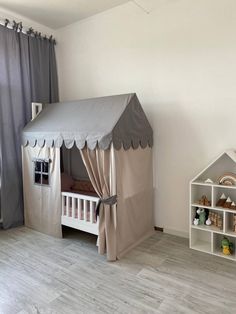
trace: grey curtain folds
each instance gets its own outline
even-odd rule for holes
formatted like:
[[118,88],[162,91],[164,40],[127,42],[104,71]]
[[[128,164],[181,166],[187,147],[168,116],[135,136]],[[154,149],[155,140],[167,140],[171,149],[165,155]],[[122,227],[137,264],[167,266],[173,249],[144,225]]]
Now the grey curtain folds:
[[7,228],[23,224],[23,208],[22,185],[21,156],[21,132],[26,123],[31,119],[31,102],[58,102],[58,85],[54,45],[50,40],[28,36],[28,35],[12,30],[0,25],[0,208],[3,221],[3,227]]

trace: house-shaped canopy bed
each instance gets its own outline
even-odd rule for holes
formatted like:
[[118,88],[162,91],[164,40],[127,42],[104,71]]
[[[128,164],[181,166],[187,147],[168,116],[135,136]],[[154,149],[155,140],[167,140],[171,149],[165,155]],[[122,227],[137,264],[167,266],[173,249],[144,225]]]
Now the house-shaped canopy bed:
[[[116,260],[141,241],[153,233],[153,199],[152,158],[153,132],[135,93],[68,102],[64,102],[45,105],[42,111],[24,128],[22,148],[25,219],[26,225],[39,231],[54,236],[61,236],[61,224],[69,226],[98,235],[98,249],[101,254],[107,253],[107,259],[111,261]],[[62,151],[67,149],[76,150],[81,153],[77,161],[82,160],[87,172],[89,180],[87,187],[83,192],[72,189],[63,190],[61,182],[62,178]],[[82,185],[86,186],[83,180]]]

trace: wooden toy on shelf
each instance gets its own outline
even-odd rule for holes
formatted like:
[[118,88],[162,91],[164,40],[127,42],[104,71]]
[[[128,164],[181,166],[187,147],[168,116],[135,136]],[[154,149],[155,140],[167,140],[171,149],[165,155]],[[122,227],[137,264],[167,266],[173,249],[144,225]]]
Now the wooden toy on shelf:
[[223,220],[222,216],[218,215],[218,223],[217,227],[221,230],[223,229]]
[[226,201],[223,205],[223,208],[230,208],[230,207],[232,203],[232,201],[229,196]]
[[213,184],[214,182],[209,178],[204,181],[206,183]]
[[228,172],[230,173],[226,173],[219,177],[218,180],[217,180],[220,185],[233,186],[235,186],[236,184],[236,174],[232,173]]
[[219,207],[223,207],[223,206],[227,199],[224,193],[223,193],[218,201],[217,200],[216,206]]
[[232,202],[231,207],[230,205],[230,209],[232,209],[236,210],[236,206],[235,202]]
[[233,232],[236,232],[236,214],[234,214],[233,217]]
[[207,206],[211,206],[211,202],[207,199],[206,195],[203,195],[199,201],[198,202],[199,205]]
[[232,209],[236,210],[236,205],[234,201],[232,201],[230,197],[227,197],[227,199],[224,193],[223,193],[220,198],[217,202],[216,205],[217,207],[221,207],[225,208]]
[[[222,215],[219,214],[211,211],[209,211],[208,218],[206,222],[207,225],[213,225],[214,226],[220,229],[221,231],[223,228],[223,219]],[[209,224],[209,219],[212,222]]]

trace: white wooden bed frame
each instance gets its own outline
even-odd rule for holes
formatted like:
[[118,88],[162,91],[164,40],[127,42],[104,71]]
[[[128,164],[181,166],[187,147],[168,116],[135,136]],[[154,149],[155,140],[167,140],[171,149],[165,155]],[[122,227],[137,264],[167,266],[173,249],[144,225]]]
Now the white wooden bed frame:
[[87,232],[93,234],[98,235],[98,217],[96,220],[96,206],[100,198],[97,197],[68,192],[62,192],[62,209],[61,224],[70,227]]

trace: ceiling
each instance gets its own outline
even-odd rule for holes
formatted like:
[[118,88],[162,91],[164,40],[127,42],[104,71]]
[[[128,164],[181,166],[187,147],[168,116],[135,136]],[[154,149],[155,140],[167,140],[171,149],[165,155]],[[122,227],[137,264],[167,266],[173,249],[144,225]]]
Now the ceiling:
[[101,12],[122,4],[127,2],[130,0],[39,0],[0,0],[0,7],[14,12],[32,20],[53,29],[57,29]]

